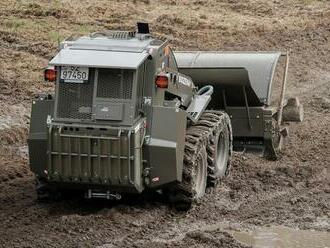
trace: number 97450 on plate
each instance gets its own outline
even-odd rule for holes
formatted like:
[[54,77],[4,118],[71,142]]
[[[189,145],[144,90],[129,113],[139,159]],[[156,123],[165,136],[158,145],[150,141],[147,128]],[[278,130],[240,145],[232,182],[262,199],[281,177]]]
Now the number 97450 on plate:
[[65,66],[61,67],[61,74],[60,78],[62,82],[79,83],[83,83],[88,81],[89,71],[87,67],[82,67],[68,66]]

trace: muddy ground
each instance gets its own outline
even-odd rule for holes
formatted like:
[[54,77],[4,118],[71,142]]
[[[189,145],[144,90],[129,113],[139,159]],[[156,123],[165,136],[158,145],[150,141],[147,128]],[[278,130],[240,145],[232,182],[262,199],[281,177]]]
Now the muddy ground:
[[[127,1],[84,0],[80,1],[23,1],[5,0],[0,2],[0,224],[0,247],[132,247],[244,247],[229,234],[228,230],[251,229],[260,226],[277,225],[330,232],[330,84],[330,1],[297,0],[279,1],[254,0],[192,1],[159,0]],[[150,21],[152,31],[156,36],[171,38],[174,49],[189,50],[275,50],[290,51],[291,55],[287,95],[299,97],[305,108],[305,119],[303,123],[289,124],[290,132],[281,159],[274,162],[268,161],[257,155],[234,153],[231,174],[218,187],[208,190],[207,195],[186,213],[175,212],[159,195],[139,197],[114,203],[73,199],[44,204],[37,203],[34,188],[34,179],[28,168],[26,141],[31,97],[41,92],[52,92],[52,86],[42,83],[42,69],[56,52],[58,35],[61,39],[72,34],[81,34],[104,29],[132,29],[136,20]]]

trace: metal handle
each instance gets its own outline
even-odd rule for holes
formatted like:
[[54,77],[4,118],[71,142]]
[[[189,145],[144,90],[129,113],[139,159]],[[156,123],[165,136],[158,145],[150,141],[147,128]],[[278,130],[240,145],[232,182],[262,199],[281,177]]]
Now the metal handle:
[[288,72],[289,58],[289,52],[287,52],[286,55],[282,54],[284,56],[286,56],[285,69],[283,77],[282,85],[281,90],[280,99],[278,109],[277,121],[278,125],[281,125],[282,119],[283,108],[284,102],[284,98],[286,86],[287,76]]
[[60,131],[60,137],[75,138],[79,138],[96,139],[113,140],[117,140],[120,138],[116,137],[112,137],[98,136],[81,135],[77,135],[63,134]]

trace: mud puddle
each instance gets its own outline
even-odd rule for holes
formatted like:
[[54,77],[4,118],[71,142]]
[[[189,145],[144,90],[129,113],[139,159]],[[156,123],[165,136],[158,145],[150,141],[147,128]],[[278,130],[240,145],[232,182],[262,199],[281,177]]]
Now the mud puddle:
[[256,229],[252,231],[230,231],[231,234],[235,239],[244,244],[256,248],[275,248],[279,247],[292,248],[326,248],[330,247],[330,233],[325,232],[321,232],[309,230],[301,230],[280,226],[275,226],[271,227],[261,227]]
[[161,244],[168,244],[179,243],[186,239],[189,235],[196,234],[206,235],[208,233],[213,233],[217,232],[226,233],[236,242],[241,243],[243,247],[264,248],[330,248],[330,233],[326,232],[309,230],[304,230],[291,228],[284,226],[279,226],[261,227],[245,225],[242,223],[235,223],[228,221],[211,224],[203,222],[197,222],[189,225],[179,224],[169,232],[158,235],[151,241]]

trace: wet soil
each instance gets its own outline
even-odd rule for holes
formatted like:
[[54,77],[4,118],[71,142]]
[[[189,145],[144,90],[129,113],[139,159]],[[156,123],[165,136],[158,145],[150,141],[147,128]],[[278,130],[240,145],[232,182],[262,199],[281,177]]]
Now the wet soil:
[[[234,239],[229,230],[252,229],[256,227],[278,225],[302,229],[330,232],[330,105],[330,6],[329,1],[298,0],[282,1],[250,0],[244,2],[235,0],[183,1],[166,0],[154,1],[82,1],[83,4],[75,4],[71,1],[21,1],[8,0],[0,2],[0,221],[0,247],[207,247],[247,247]],[[58,29],[61,37],[109,28],[114,29],[133,28],[136,20],[150,21],[152,31],[156,36],[171,38],[174,48],[184,50],[274,50],[291,51],[287,96],[299,98],[305,109],[305,118],[303,122],[289,125],[290,133],[279,161],[268,161],[256,155],[235,152],[230,175],[214,189],[209,189],[205,197],[185,213],[174,211],[160,195],[149,195],[125,199],[119,202],[87,201],[80,198],[72,198],[50,203],[37,203],[34,188],[34,178],[28,167],[26,144],[31,99],[37,94],[52,91],[54,87],[42,83],[42,69],[56,52]],[[208,228],[226,222],[226,227]]]
[[254,230],[246,231],[232,231],[231,234],[238,240],[246,245],[250,245],[255,248],[281,247],[292,248],[298,247],[303,248],[308,248],[312,247],[317,248],[322,248],[326,247],[330,242],[330,235],[326,232],[320,232],[312,230],[298,230],[290,228],[279,226],[274,226],[272,227],[259,227]]

